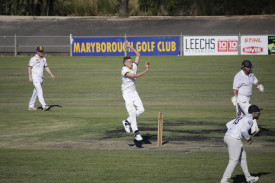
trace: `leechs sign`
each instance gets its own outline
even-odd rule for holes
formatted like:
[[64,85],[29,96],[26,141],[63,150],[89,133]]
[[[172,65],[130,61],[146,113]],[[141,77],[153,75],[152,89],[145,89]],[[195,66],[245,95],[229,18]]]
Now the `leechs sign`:
[[244,55],[267,55],[268,53],[268,36],[241,36],[241,54]]
[[[134,56],[135,54],[129,49],[125,50],[125,42],[125,38],[74,38],[72,44],[72,55],[75,56],[124,56],[126,51],[128,56]],[[131,46],[135,48],[142,56],[146,56],[146,55],[150,56],[169,55],[179,55],[180,50],[179,49],[179,37],[131,37],[127,39]]]
[[187,56],[200,55],[238,55],[238,36],[184,36],[183,41],[183,54]]

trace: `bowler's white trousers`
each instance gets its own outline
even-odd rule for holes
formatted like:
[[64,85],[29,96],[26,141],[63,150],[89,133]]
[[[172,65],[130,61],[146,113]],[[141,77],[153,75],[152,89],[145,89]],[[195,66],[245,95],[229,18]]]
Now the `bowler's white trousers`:
[[250,175],[247,164],[247,155],[244,149],[243,150],[243,145],[242,141],[235,138],[231,136],[227,135],[225,136],[224,137],[224,141],[227,145],[228,147],[229,158],[229,162],[225,171],[222,178],[221,182],[227,182],[227,179],[231,178],[231,176],[238,162],[240,161],[240,165],[244,174],[246,178],[247,179]]
[[[245,96],[238,96],[239,108],[240,106],[241,111],[240,111],[241,113],[246,115],[247,113],[248,115],[248,110],[249,106],[251,106],[250,102],[250,98]],[[252,134],[258,129],[258,125],[256,119],[254,119],[253,122],[253,126],[251,128],[251,132]]]
[[138,91],[123,91],[123,97],[125,101],[125,105],[129,116],[127,119],[127,121],[129,121],[131,125],[132,130],[134,133],[137,129],[138,130],[137,122],[136,118],[141,115],[144,111],[143,103],[142,102],[137,92]]
[[33,77],[32,80],[33,78],[33,82],[34,88],[33,93],[29,103],[29,108],[33,108],[37,98],[38,97],[40,103],[41,103],[43,109],[46,105],[45,100],[44,101],[42,86],[43,82],[43,78],[39,77]]

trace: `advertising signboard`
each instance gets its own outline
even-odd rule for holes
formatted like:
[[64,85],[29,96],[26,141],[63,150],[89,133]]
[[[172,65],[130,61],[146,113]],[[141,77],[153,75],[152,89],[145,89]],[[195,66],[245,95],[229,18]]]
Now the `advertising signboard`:
[[[72,44],[72,55],[75,56],[124,56],[125,53],[125,38],[74,38]],[[140,54],[144,56],[148,55],[149,56],[172,55],[179,55],[179,37],[130,37],[126,39]],[[135,55],[129,48],[126,55],[131,56]]]
[[268,36],[268,54],[275,54],[275,36]]
[[268,53],[268,36],[241,36],[241,54],[244,55],[267,55]]
[[183,41],[184,55],[238,55],[238,36],[184,36]]

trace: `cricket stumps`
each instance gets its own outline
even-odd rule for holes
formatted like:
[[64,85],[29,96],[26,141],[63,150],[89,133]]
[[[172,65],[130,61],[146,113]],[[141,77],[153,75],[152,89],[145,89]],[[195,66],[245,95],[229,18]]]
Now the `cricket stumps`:
[[161,112],[159,112],[158,117],[158,131],[157,140],[157,144],[158,146],[162,146],[162,141],[163,127],[163,113]]

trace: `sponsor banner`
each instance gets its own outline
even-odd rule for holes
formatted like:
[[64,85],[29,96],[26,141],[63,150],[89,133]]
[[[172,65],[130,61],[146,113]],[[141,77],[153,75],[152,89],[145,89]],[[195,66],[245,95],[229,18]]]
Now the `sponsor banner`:
[[268,53],[268,36],[241,36],[241,54],[244,55],[267,55]]
[[238,36],[184,36],[183,41],[184,55],[238,55]]
[[275,36],[268,36],[268,54],[273,54],[274,56],[275,52]]
[[[74,38],[72,44],[72,55],[75,56],[124,56],[125,52],[125,38]],[[132,38],[127,38],[128,42],[143,56],[170,55],[179,55],[179,37],[130,37]],[[128,49],[127,50],[127,55],[132,56],[136,54]]]

